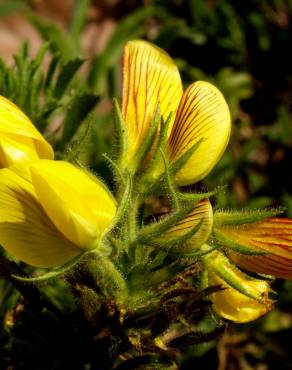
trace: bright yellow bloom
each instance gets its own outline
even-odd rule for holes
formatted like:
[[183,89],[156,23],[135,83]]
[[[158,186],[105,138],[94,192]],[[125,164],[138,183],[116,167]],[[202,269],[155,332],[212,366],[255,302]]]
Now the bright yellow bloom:
[[61,161],[40,160],[35,162],[30,162],[0,170],[0,244],[13,256],[29,264],[40,267],[55,267],[63,264],[84,251],[98,247],[99,242],[104,233],[111,223],[116,212],[116,205],[114,199],[104,185],[94,177],[71,164]]
[[188,215],[162,235],[162,239],[171,241],[171,240],[176,238],[181,237],[189,232],[193,229],[199,226],[197,232],[184,243],[179,246],[179,251],[184,252],[191,252],[202,246],[208,239],[212,229],[213,221],[213,214],[212,207],[208,198],[200,201]]
[[175,183],[179,185],[186,185],[194,183],[202,179],[209,173],[219,160],[223,154],[229,141],[231,125],[230,115],[228,107],[222,94],[216,87],[207,82],[199,81],[189,86],[185,92],[180,102],[173,127],[168,144],[168,151],[171,164],[176,161],[189,149],[201,139],[202,141],[198,148],[181,170],[175,176]]
[[199,181],[209,173],[221,157],[227,145],[230,135],[231,123],[229,110],[224,98],[217,88],[209,83],[201,81],[194,83],[183,93],[179,73],[173,61],[164,51],[145,41],[138,40],[127,43],[124,50],[123,67],[122,111],[125,122],[128,139],[128,155],[123,166],[130,164],[144,139],[152,121],[157,106],[159,104],[162,116],[165,121],[169,114],[173,114],[168,133],[167,155],[170,163],[177,161],[184,153],[200,140],[202,141],[199,147],[176,175],[174,180],[177,185],[187,185]]
[[13,164],[28,161],[42,159],[53,159],[54,155],[52,148],[38,131],[25,114],[15,105],[4,97],[0,96],[0,168],[8,167]]
[[[214,273],[210,273],[208,281],[210,285],[221,285],[224,290],[213,293],[210,298],[213,303],[213,309],[218,315],[226,319],[239,323],[244,323],[252,321],[267,313],[270,309],[271,306],[269,302],[262,303],[241,293],[229,285],[222,279]],[[249,287],[257,291],[259,295],[267,295],[269,288],[267,282],[260,280],[248,280],[242,282],[245,284],[249,284]]]
[[[175,112],[178,106],[183,91],[179,71],[168,54],[158,47],[141,40],[127,42],[123,52],[123,64],[122,112],[127,129],[128,143],[127,157],[124,164],[126,166],[130,164],[135,159],[135,155],[146,135],[153,118],[156,109],[159,103],[161,115],[166,119],[170,112]],[[172,122],[174,121],[174,117],[172,117]]]
[[[292,279],[292,220],[285,218],[271,218],[260,221],[241,225],[225,225],[216,226],[215,231],[220,239],[220,241],[223,236],[222,245],[226,239],[226,247],[228,248],[228,243],[233,243],[237,246],[249,249],[251,253],[247,254],[238,253],[233,250],[227,248],[228,257],[239,266],[249,271],[266,274],[288,279]],[[252,255],[253,250],[255,252],[266,252],[266,254],[256,254]]]
[[210,295],[210,298],[213,303],[213,310],[219,315],[229,320],[239,323],[243,323],[255,320],[269,311],[272,305],[272,301],[267,297],[270,289],[268,281],[252,278],[240,271],[236,266],[232,265],[224,255],[217,250],[206,257],[206,265],[208,276],[208,285],[220,285],[224,289]]

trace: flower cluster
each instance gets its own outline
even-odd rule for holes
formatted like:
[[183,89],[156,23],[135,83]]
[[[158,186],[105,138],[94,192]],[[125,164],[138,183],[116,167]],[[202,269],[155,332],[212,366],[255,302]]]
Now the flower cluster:
[[36,129],[25,114],[5,98],[0,97],[0,162],[1,166],[0,185],[0,243],[12,256],[34,266],[41,267],[55,267],[66,263],[84,251],[93,248],[97,248],[104,232],[111,222],[116,212],[116,203],[113,197],[104,185],[98,179],[67,162],[53,160],[54,155],[51,147],[48,143]]
[[[273,301],[269,298],[270,280],[262,276],[253,277],[239,268],[255,273],[287,278],[292,278],[292,220],[275,217],[280,210],[235,212],[213,211],[209,198],[213,193],[194,194],[184,192],[181,186],[190,185],[202,180],[213,168],[223,155],[230,137],[231,121],[229,110],[224,97],[216,87],[207,82],[198,81],[189,86],[184,92],[178,69],[170,57],[161,49],[143,40],[127,42],[123,52],[122,69],[123,80],[121,112],[115,103],[115,121],[120,151],[117,160],[111,162],[116,171],[117,185],[117,201],[102,182],[90,173],[68,162],[54,160],[53,150],[23,112],[5,98],[0,99],[0,243],[6,251],[17,259],[37,267],[54,268],[63,265],[91,249],[108,258],[103,271],[115,287],[109,290],[110,294],[116,294],[126,307],[131,302],[147,301],[150,293],[143,293],[138,290],[174,277],[171,269],[165,270],[163,263],[165,256],[170,255],[178,260],[186,256],[200,261],[203,267],[202,286],[220,285],[223,289],[210,295],[214,311],[224,318],[237,322],[252,321],[270,310]],[[160,220],[147,223],[141,209],[147,197],[159,195],[171,200],[167,212]],[[140,271],[139,266],[145,266],[145,281],[132,271]],[[122,290],[128,292],[126,297],[114,292],[119,291],[119,284],[123,285]],[[150,274],[162,264],[161,274]],[[133,298],[139,294],[139,300]]]

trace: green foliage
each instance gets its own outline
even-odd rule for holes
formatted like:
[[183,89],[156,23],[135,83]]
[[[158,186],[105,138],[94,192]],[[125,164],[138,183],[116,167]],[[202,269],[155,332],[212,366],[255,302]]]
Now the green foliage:
[[19,52],[15,57],[15,65],[10,67],[4,61],[0,59],[0,94],[10,99],[21,108],[41,131],[46,130],[50,122],[58,116],[62,117],[61,127],[63,131],[54,136],[50,133],[50,138],[57,150],[63,150],[76,133],[83,122],[96,105],[99,99],[97,95],[91,92],[88,88],[80,86],[76,78],[76,74],[78,70],[83,63],[83,59],[77,58],[64,62],[59,55],[54,55],[51,59],[48,69],[45,70],[42,63],[44,58],[48,51],[49,44],[45,43],[33,60],[29,55],[29,47],[27,43],[24,43]]
[[129,40],[142,37],[145,33],[145,27],[143,22],[150,16],[157,12],[157,8],[151,6],[136,10],[119,22],[116,28],[103,51],[100,55],[94,57],[90,67],[90,72],[88,78],[89,85],[98,93],[106,94],[110,93],[111,96],[119,96],[119,88],[116,81],[110,81],[111,74],[113,74],[117,66],[117,61],[120,57],[124,44]]
[[28,7],[25,3],[24,1],[18,0],[7,0],[0,3],[0,17],[8,15],[15,12],[28,11]]

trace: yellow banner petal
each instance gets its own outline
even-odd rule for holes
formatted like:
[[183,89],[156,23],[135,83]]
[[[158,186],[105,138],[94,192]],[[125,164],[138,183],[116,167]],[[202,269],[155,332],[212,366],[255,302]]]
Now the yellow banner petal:
[[175,162],[189,149],[200,140],[202,140],[201,144],[183,167],[176,175],[174,180],[177,185],[186,185],[195,183],[205,177],[212,169],[222,156],[229,141],[231,126],[231,120],[229,110],[226,102],[220,91],[214,86],[209,83],[202,81],[198,81],[188,87],[181,100],[169,140],[168,147],[169,159],[171,163]]
[[16,141],[20,141],[24,138],[28,138],[32,139],[31,144],[33,148],[37,153],[40,158],[49,159],[53,159],[54,155],[52,147],[50,145],[39,132],[32,123],[26,115],[14,104],[10,101],[2,96],[0,96],[0,137],[3,135],[12,138]]
[[72,243],[61,234],[46,214],[37,199],[31,183],[24,179],[27,176],[20,176],[12,169],[2,169],[0,172],[0,243],[6,250],[10,254],[18,259],[34,266],[47,268],[56,267],[64,264],[81,253],[83,251]]
[[33,163],[30,167],[32,182],[36,192],[39,201],[51,220],[60,231],[71,241],[76,244],[81,248],[87,249],[95,247],[100,238],[105,230],[111,223],[116,211],[115,201],[103,184],[72,164],[60,161],[55,161],[43,160]]
[[158,104],[162,115],[165,120],[169,114],[173,112],[173,118],[170,127],[171,127],[182,93],[182,85],[178,69],[168,54],[158,47],[142,40],[135,40],[127,43],[124,49],[123,58],[122,113],[126,124],[128,140],[128,154],[124,164],[125,166],[131,162],[145,137],[151,123]]
[[212,229],[213,221],[213,214],[212,207],[208,198],[200,201],[190,213],[182,220],[164,234],[161,238],[170,240],[184,235],[193,229],[201,223],[201,225],[196,234],[191,237],[183,246],[180,246],[180,251],[191,251],[203,245],[207,240],[209,236]]
[[262,221],[235,227],[220,227],[218,229],[223,236],[235,243],[248,248],[269,253],[265,255],[247,255],[228,250],[228,256],[238,265],[250,271],[266,274],[284,278],[292,279],[292,220],[285,218],[271,218]]

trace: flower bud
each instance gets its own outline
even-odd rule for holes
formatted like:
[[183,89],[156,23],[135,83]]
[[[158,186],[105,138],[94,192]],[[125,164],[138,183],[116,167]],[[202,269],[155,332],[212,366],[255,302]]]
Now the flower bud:
[[252,321],[265,314],[271,309],[272,301],[267,297],[270,289],[268,281],[255,279],[245,274],[230,263],[226,257],[221,253],[217,251],[209,254],[205,260],[208,276],[208,285],[219,285],[224,289],[210,295],[210,298],[213,303],[213,310],[219,315],[229,320],[239,323],[243,323]]
[[[216,237],[220,243],[226,247],[226,252],[229,258],[237,265],[249,271],[270,275],[281,278],[292,279],[292,220],[287,218],[270,218],[259,221],[238,225],[216,225],[214,232]],[[245,253],[242,252],[244,248]]]
[[[212,229],[213,221],[213,213],[211,204],[208,199],[204,199],[199,201],[192,211],[184,217],[184,218],[162,235],[162,239],[170,241],[170,242],[175,239],[179,241],[180,238],[184,239],[184,238],[188,233],[192,234],[188,239],[179,244],[177,248],[180,252],[190,252],[194,251],[203,245],[208,239]],[[196,231],[193,235],[192,231],[196,229]]]

